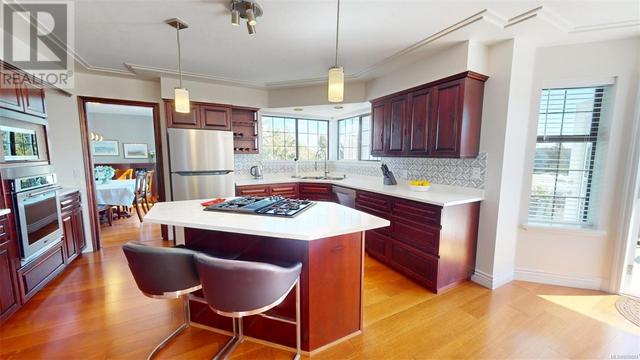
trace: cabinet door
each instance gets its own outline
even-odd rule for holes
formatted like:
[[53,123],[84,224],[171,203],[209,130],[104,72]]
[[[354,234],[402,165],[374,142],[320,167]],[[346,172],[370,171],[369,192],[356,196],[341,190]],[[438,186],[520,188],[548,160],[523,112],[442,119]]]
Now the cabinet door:
[[22,92],[20,86],[15,84],[16,82],[12,77],[14,72],[8,70],[4,70],[0,75],[0,107],[3,108],[22,112],[24,109],[24,105],[22,99]]
[[76,232],[74,228],[73,221],[73,214],[69,213],[70,214],[63,214],[63,220],[62,218],[63,226],[63,235],[65,247],[67,263],[68,263],[75,259],[78,255],[78,249],[76,241]]
[[15,272],[11,263],[11,257],[9,251],[9,242],[5,242],[0,245],[0,319],[4,319],[5,313],[8,317],[10,311],[14,310],[18,305],[18,292],[15,286],[16,285],[14,281]]
[[259,197],[266,197],[270,195],[269,189],[269,185],[252,185],[250,186],[242,186],[236,187],[236,196]]
[[191,102],[191,111],[188,113],[180,113],[176,112],[173,101],[166,101],[166,107],[167,127],[182,128],[199,128],[200,126],[198,106]]
[[80,207],[73,213],[72,220],[72,226],[74,230],[75,242],[78,253],[78,255],[81,255],[81,251],[86,247],[86,240],[84,232],[83,220],[82,211]]
[[384,139],[387,140],[386,149],[386,154],[394,154],[403,152],[404,131],[407,117],[407,95],[401,95],[403,96],[396,97],[390,100],[388,108],[388,119],[387,126],[388,136]]
[[200,115],[201,127],[203,128],[215,130],[231,130],[231,109],[227,107],[220,106],[206,105],[200,105]]
[[29,114],[41,117],[46,117],[46,107],[44,89],[31,84],[24,82],[22,88],[22,90],[24,105],[25,112]]
[[300,183],[299,186],[300,199],[306,199],[314,201],[334,201],[332,190],[332,185],[328,184],[314,183]]
[[287,198],[298,198],[298,183],[288,183],[286,184],[276,184],[270,186],[270,192],[271,196],[281,196]]
[[371,128],[371,151],[372,155],[384,155],[384,143],[385,115],[385,103],[383,102],[372,103]]
[[428,130],[430,117],[432,94],[431,89],[425,89],[416,92],[411,95],[410,102],[410,112],[406,132],[407,132],[406,149],[407,153],[411,155],[426,155],[428,151],[428,144],[429,134]]
[[430,156],[456,157],[459,153],[459,133],[462,114],[462,98],[463,84],[462,80],[457,80],[452,82],[446,83],[438,86],[434,96],[434,113],[430,130]]

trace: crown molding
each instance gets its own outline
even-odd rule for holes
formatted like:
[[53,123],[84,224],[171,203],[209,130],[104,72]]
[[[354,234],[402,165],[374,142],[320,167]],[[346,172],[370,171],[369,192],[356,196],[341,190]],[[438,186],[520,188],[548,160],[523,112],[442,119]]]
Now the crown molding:
[[[599,24],[576,26],[546,6],[538,6],[510,18],[505,18],[490,9],[484,9],[401,50],[381,60],[374,64],[352,74],[345,74],[345,82],[365,81],[380,73],[384,73],[383,68],[390,66],[421,50],[447,36],[481,21],[493,25],[497,28],[508,29],[533,19],[541,19],[565,34],[572,34],[640,26],[640,20],[630,20]],[[226,85],[262,89],[271,89],[322,85],[326,83],[326,77],[321,77],[282,81],[262,82],[240,80],[192,72],[183,72],[183,77],[191,80],[208,82]],[[166,76],[177,77],[178,74],[176,70],[124,62],[125,70],[94,66],[90,64],[74,51],[72,55],[86,70],[120,75],[156,77]]]

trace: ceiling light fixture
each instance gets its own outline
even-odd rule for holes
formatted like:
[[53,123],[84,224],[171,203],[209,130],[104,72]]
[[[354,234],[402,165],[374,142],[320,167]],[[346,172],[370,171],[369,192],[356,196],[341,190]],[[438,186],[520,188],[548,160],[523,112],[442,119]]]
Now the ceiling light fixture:
[[177,18],[166,20],[167,24],[176,29],[177,39],[178,61],[179,87],[176,87],[174,90],[175,111],[179,113],[189,113],[191,109],[190,105],[189,94],[188,90],[183,87],[182,79],[181,58],[180,30],[188,28],[188,24]]
[[334,66],[329,69],[328,76],[328,102],[342,102],[344,97],[344,72],[343,68],[338,66],[338,56],[339,34],[340,1],[341,0],[337,0],[337,13],[336,30],[335,53],[335,61]]
[[231,7],[231,22],[233,26],[239,26],[240,20],[240,15],[238,10],[236,9],[235,2],[232,2]]
[[262,8],[253,0],[232,0],[230,4],[231,13],[232,17],[232,25],[237,26],[240,21],[239,18],[247,20],[247,29],[249,34],[255,34],[256,32],[257,18],[262,16],[263,12]]

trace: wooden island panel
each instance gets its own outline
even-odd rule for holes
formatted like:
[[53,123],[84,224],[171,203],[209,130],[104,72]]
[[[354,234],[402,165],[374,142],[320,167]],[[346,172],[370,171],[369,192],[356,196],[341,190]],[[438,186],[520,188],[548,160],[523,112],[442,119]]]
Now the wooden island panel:
[[[301,287],[301,315],[302,349],[307,352],[312,352],[348,336],[359,332],[362,328],[363,235],[359,232],[310,241],[304,241],[185,228],[185,245],[189,248],[201,251],[211,250],[243,253],[241,259],[254,261],[279,262],[302,262]],[[259,316],[250,316],[243,319],[244,330],[247,336],[294,348],[295,344],[295,326]],[[193,322],[231,332],[231,320],[213,313],[205,304],[192,300],[190,304]],[[291,292],[283,303],[267,313],[295,319],[295,293]]]

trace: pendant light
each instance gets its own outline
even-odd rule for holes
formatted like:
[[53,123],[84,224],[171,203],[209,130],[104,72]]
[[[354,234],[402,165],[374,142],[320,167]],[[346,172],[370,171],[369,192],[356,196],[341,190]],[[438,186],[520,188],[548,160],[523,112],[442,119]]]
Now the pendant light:
[[338,66],[338,56],[339,34],[340,1],[341,0],[337,0],[337,13],[336,30],[335,53],[335,61],[334,66],[329,69],[328,76],[328,101],[334,103],[338,102],[342,102],[344,97],[344,72],[343,68]]
[[183,87],[182,79],[181,60],[180,30],[187,28],[189,25],[177,18],[166,20],[166,23],[175,28],[177,36],[178,64],[179,82],[179,87],[174,88],[174,93],[175,111],[179,113],[189,113],[191,109],[190,105],[189,94],[188,90]]

